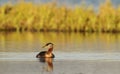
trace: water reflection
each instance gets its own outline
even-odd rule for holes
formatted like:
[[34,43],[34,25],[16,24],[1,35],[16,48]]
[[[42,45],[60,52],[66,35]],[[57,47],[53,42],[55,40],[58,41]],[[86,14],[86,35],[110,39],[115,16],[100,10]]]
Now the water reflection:
[[44,68],[43,69],[48,72],[52,72],[53,70],[53,58],[39,58],[40,63],[44,63],[46,65],[42,67]]
[[55,44],[55,51],[61,51],[68,52],[72,51],[73,53],[73,51],[78,52],[120,52],[120,45],[119,47],[120,41],[120,34],[107,34],[99,33],[101,34],[91,33],[64,33],[48,32],[34,32],[36,33],[29,32],[25,32],[21,33],[17,32],[7,33],[3,32],[3,34],[1,31],[0,36],[0,52],[37,52],[43,49],[39,49],[43,46],[40,46],[48,42],[51,42]]

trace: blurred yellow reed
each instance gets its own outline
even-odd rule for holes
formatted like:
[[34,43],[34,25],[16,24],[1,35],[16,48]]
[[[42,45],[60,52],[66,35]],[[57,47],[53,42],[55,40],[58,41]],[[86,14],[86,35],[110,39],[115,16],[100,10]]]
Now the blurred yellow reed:
[[110,1],[111,0],[106,0],[106,2],[105,3],[100,5],[97,14],[91,6],[88,7],[84,5],[78,6],[80,7],[76,7],[73,9],[68,8],[65,6],[56,6],[58,5],[54,2],[45,4],[38,5],[32,4],[34,3],[27,2],[27,3],[23,1],[19,2],[14,5],[10,4],[11,3],[4,5],[0,6],[0,30],[9,31],[46,31],[56,31],[61,32],[59,31],[66,32],[120,32],[120,6],[116,8],[115,9]]

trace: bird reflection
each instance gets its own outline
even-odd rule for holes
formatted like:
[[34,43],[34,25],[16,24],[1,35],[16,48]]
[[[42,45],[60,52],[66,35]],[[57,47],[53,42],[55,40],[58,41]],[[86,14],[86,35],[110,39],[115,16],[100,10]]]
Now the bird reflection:
[[52,71],[53,71],[53,58],[39,58],[39,61],[43,63],[46,63],[46,65],[44,69],[49,72]]

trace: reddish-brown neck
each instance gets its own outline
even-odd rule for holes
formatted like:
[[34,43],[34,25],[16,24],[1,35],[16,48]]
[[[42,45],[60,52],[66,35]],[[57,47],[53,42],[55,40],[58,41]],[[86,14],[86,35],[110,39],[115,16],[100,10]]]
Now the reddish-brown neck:
[[48,49],[48,53],[52,53],[53,49],[53,47]]

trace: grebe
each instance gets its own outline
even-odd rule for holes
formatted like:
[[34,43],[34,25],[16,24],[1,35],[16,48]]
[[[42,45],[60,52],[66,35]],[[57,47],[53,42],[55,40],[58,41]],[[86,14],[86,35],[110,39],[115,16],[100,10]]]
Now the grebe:
[[36,55],[36,58],[54,58],[56,56],[52,53],[53,49],[53,43],[48,43],[44,46],[43,45],[43,49],[45,47],[48,47],[48,51],[42,51]]

